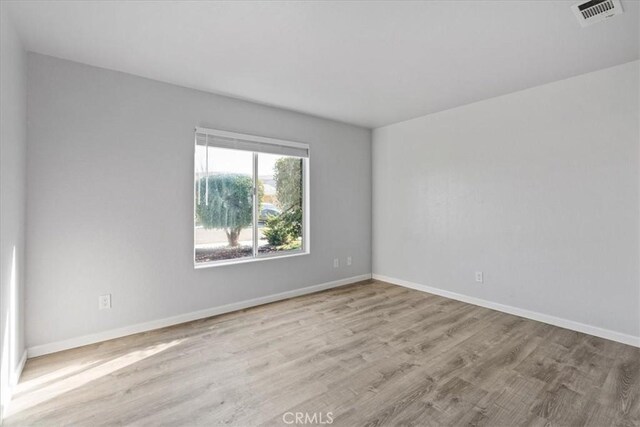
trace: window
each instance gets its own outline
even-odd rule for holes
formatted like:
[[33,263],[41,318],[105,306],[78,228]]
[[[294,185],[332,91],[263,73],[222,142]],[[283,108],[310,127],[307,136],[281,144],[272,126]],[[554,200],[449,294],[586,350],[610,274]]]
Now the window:
[[309,244],[308,209],[308,169],[309,147],[305,144],[202,128],[196,128],[194,182],[194,261],[196,266],[203,266],[307,253]]

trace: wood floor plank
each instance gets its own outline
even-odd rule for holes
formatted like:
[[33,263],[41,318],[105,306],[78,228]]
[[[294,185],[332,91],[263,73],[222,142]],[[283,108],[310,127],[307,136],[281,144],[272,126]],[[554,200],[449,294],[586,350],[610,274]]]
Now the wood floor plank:
[[437,296],[376,281],[351,285],[28,360],[5,422],[7,426],[51,425],[97,426],[108,425],[164,426],[195,425],[284,426],[283,414],[305,414],[326,420],[329,413],[335,426],[445,426],[474,425],[503,426],[529,425],[604,426],[609,425],[640,426],[640,349]]

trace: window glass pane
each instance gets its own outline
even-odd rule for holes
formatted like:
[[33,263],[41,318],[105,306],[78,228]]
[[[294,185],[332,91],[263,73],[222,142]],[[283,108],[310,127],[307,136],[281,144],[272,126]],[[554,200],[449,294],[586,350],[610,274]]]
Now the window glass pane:
[[302,159],[297,157],[258,153],[258,184],[260,199],[258,223],[258,254],[263,255],[281,252],[296,251],[302,251],[303,203],[303,178]]
[[199,263],[242,258],[253,256],[253,154],[249,152],[196,145],[195,160],[195,262]]

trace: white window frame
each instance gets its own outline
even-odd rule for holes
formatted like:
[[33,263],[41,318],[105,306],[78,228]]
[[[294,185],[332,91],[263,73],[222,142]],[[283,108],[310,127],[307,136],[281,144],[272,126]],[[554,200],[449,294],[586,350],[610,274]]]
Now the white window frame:
[[[273,145],[303,149],[307,149],[308,157],[301,157],[303,181],[302,196],[303,221],[302,228],[302,246],[300,250],[280,253],[271,253],[262,255],[258,254],[258,234],[259,206],[257,198],[258,162],[258,155],[261,151],[251,151],[253,156],[253,221],[252,225],[253,235],[253,252],[252,257],[196,263],[196,233],[195,222],[193,225],[193,252],[192,257],[195,269],[256,262],[261,261],[301,256],[310,254],[310,179],[310,169],[309,165],[311,156],[309,144],[278,139],[208,128],[195,127],[195,135],[201,134],[241,140]],[[195,154],[197,143],[197,136],[195,136],[193,150],[193,177],[196,176]],[[196,187],[194,183],[192,214],[195,214],[196,206]]]

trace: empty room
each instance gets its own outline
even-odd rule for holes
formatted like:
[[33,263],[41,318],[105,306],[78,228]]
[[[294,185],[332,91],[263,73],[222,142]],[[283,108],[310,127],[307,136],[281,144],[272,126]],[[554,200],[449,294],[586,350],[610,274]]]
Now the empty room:
[[640,0],[246,1],[0,0],[0,425],[5,426],[490,426],[640,426]]

